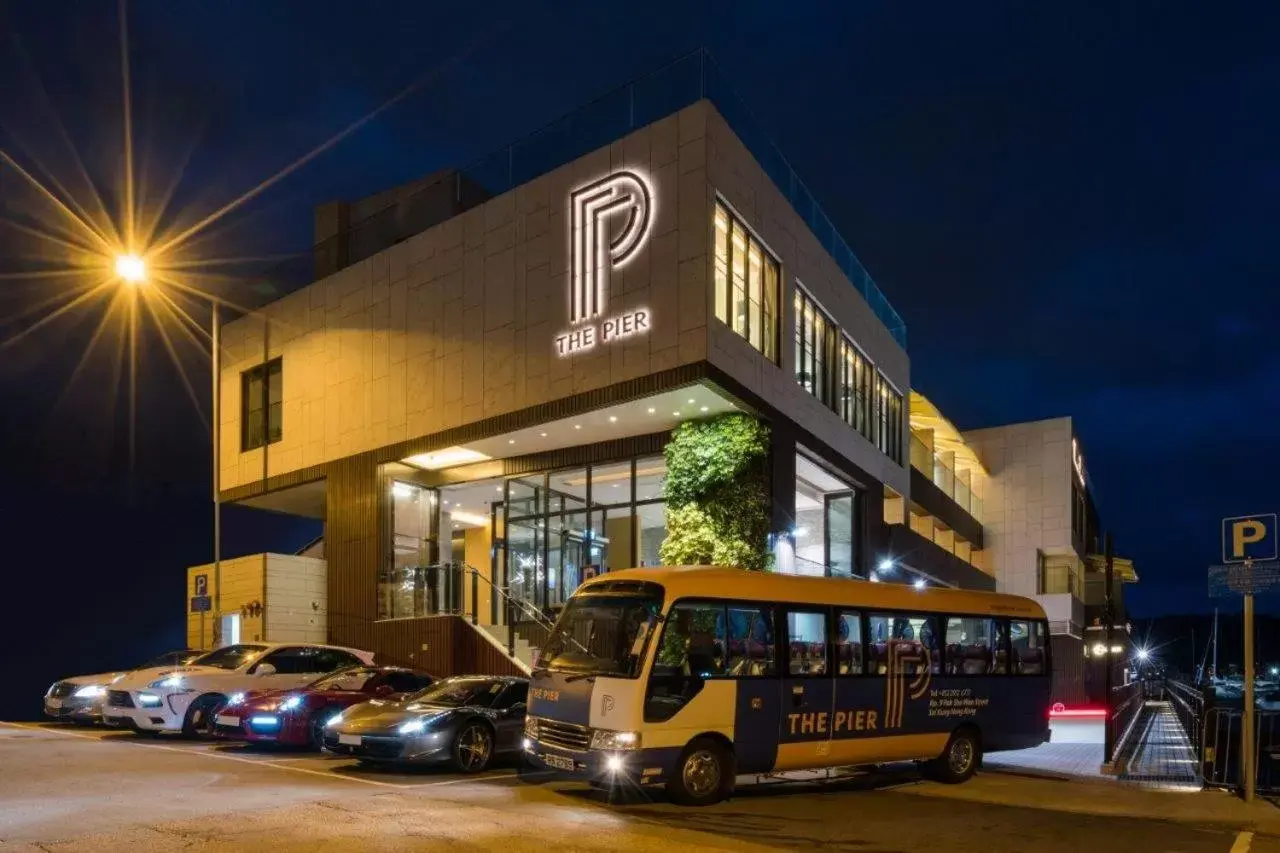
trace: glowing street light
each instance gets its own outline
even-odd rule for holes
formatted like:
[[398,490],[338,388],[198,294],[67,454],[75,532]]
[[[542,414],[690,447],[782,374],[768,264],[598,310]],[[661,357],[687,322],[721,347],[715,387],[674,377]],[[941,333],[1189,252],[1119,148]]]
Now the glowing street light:
[[1140,647],[1136,651],[1136,657],[1140,662],[1144,662],[1148,660],[1150,656],[1150,652],[1145,648]]
[[134,285],[144,283],[147,278],[147,269],[145,260],[136,254],[129,253],[117,255],[115,262],[115,272],[122,281]]

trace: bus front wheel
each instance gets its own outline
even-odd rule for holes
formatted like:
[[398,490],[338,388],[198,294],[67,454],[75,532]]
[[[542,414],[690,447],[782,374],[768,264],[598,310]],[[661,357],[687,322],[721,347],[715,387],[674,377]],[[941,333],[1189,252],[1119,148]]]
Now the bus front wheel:
[[962,728],[952,734],[942,755],[928,763],[927,768],[930,776],[940,782],[951,784],[961,783],[969,779],[975,772],[981,761],[981,752],[979,736],[976,730],[969,728]]
[[732,788],[734,777],[733,755],[720,743],[710,738],[696,738],[685,748],[667,785],[670,798],[679,805],[704,806],[719,802],[728,796]]

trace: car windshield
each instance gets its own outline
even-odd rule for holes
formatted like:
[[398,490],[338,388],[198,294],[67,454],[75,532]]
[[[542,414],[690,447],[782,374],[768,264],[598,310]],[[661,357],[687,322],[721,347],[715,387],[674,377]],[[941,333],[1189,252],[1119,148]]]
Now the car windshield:
[[264,651],[268,647],[260,645],[240,644],[217,649],[193,660],[191,665],[207,666],[230,670],[237,669]]
[[488,707],[501,692],[505,686],[505,681],[486,678],[450,678],[435,684],[408,697],[407,702],[454,707],[471,706]]
[[199,654],[192,654],[189,656],[181,652],[167,652],[149,660],[137,667],[137,669],[144,669],[155,668],[174,665],[184,665]]
[[565,671],[577,674],[604,675],[633,678],[638,676],[646,644],[659,620],[662,597],[660,592],[651,594],[589,594],[574,595],[569,602],[542,650],[538,665],[554,671]]
[[325,676],[310,684],[309,688],[315,690],[346,691],[362,691],[371,680],[379,673],[378,669],[367,667],[351,667]]

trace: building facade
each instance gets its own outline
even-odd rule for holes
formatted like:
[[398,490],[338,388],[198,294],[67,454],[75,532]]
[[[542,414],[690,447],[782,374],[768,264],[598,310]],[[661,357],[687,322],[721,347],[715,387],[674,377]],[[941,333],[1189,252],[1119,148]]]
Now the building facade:
[[[536,611],[555,610],[585,577],[615,568],[657,564],[665,534],[663,450],[679,424],[742,412],[768,424],[769,542],[776,571],[868,578],[893,557],[894,531],[884,518],[885,494],[909,495],[908,362],[903,324],[774,149],[748,146],[699,76],[698,97],[643,124],[634,106],[645,92],[629,86],[627,132],[566,160],[485,184],[482,171],[446,172],[385,195],[389,206],[351,226],[351,205],[328,205],[317,211],[317,281],[224,326],[221,346],[220,493],[225,501],[322,519],[327,639],[442,672],[481,665],[488,637],[464,639],[446,614],[471,613],[479,629],[508,619],[507,596]],[[933,544],[893,577],[992,589],[994,578]],[[508,165],[544,140],[506,151]],[[224,614],[240,604],[225,599],[214,608]]]

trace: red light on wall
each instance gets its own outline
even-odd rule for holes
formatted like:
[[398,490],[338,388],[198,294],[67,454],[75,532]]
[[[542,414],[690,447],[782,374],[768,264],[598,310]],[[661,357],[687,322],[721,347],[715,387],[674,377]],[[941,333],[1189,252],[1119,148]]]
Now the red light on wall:
[[1062,718],[1096,718],[1101,719],[1107,717],[1107,710],[1104,708],[1067,708],[1060,703],[1056,703],[1049,711],[1049,716],[1051,719]]

